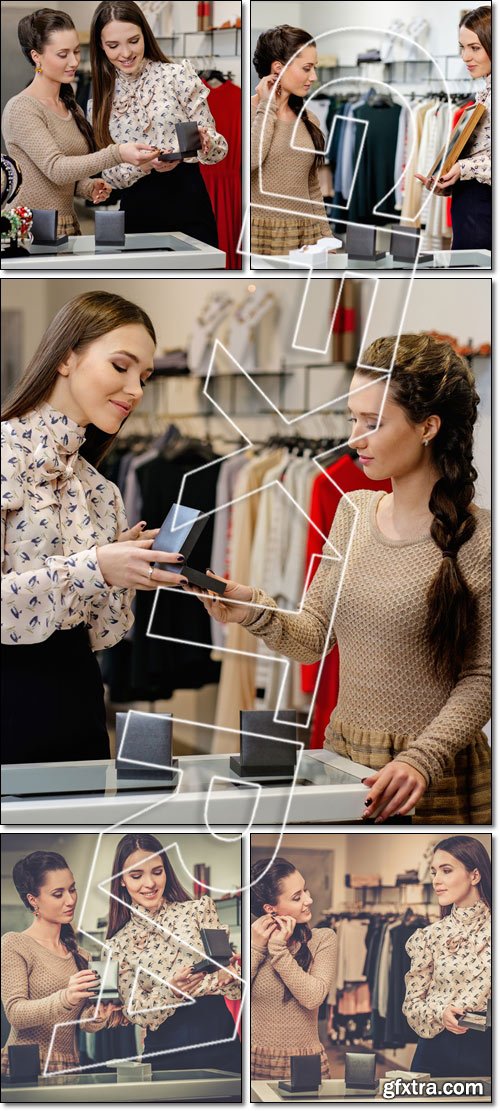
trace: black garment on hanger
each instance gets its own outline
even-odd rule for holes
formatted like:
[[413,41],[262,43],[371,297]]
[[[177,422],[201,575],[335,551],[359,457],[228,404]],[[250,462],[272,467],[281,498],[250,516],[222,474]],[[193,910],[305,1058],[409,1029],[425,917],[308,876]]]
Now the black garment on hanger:
[[182,232],[214,247],[218,247],[217,227],[210,199],[198,164],[182,162],[169,172],[157,172],[153,170],[129,188],[122,191],[120,207],[125,213],[125,233],[162,232]]
[[87,629],[81,625],[72,629],[56,631],[42,643],[28,645],[2,645],[1,694],[2,764],[74,761],[109,759],[110,751],[106,723],[103,685],[97,659],[90,646]]

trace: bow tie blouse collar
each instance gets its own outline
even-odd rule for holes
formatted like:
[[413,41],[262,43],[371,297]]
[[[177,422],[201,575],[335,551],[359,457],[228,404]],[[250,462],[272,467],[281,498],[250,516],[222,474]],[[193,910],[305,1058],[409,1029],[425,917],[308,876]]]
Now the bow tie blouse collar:
[[484,932],[484,928],[490,917],[489,909],[484,901],[480,900],[471,906],[462,908],[453,905],[450,915],[447,919],[448,933],[446,944],[450,952],[454,952],[463,947],[471,949],[472,945],[479,953],[487,944],[487,938]]
[[113,112],[120,116],[133,112],[134,122],[139,122],[146,134],[153,122],[153,99],[155,92],[155,88],[147,58],[143,60],[141,68],[137,74],[132,75],[117,73],[115,81],[115,88],[113,102]]
[[74,476],[73,466],[79,451],[85,440],[85,429],[64,414],[52,408],[47,402],[38,407],[40,440],[34,452],[34,460],[38,509],[46,508],[57,501],[57,494],[63,491]]

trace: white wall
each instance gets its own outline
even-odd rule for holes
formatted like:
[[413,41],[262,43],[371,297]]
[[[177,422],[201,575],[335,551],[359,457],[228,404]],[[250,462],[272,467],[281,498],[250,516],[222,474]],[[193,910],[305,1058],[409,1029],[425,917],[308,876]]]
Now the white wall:
[[[383,883],[393,884],[397,874],[419,866],[425,850],[430,843],[435,843],[450,834],[437,830],[434,834],[418,833],[386,834],[378,835],[363,833],[348,835],[346,851],[346,872],[353,874],[380,874]],[[491,834],[474,834],[491,854]]]
[[[369,0],[357,0],[350,2],[319,3],[314,5],[308,0],[298,4],[280,0],[268,3],[263,0],[253,0],[251,7],[252,28],[262,30],[284,22],[302,27],[313,36],[329,31],[352,26],[374,28],[386,30],[396,18],[408,24],[414,17],[426,18],[430,25],[430,31],[425,46],[432,55],[457,54],[458,30],[460,13],[467,7],[478,7],[477,3],[467,5],[456,0],[385,0],[376,4]],[[369,31],[353,34],[332,35],[320,40],[318,52],[337,56],[340,65],[355,65],[357,54],[366,48],[381,47],[381,38]]]

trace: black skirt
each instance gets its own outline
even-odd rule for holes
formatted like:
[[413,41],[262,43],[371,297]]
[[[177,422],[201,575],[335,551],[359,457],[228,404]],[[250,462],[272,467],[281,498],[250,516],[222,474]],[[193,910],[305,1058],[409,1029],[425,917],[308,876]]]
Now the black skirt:
[[452,188],[451,214],[453,233],[452,250],[492,250],[492,191],[491,186],[472,179],[458,182]]
[[217,227],[210,199],[198,165],[182,162],[174,170],[164,173],[153,171],[122,192],[121,208],[125,213],[125,233],[166,232],[180,231],[214,247],[218,247]]
[[107,733],[103,685],[98,661],[90,646],[87,629],[82,625],[70,630],[55,631],[46,641],[31,645],[2,645],[1,692],[2,763],[38,763],[77,760],[97,760],[110,758],[109,738]]
[[446,1029],[431,1039],[419,1038],[416,1051],[411,1066],[412,1071],[428,1072],[433,1077],[455,1077],[459,1078],[474,1077],[490,1077],[492,1072],[492,1057],[491,1030],[483,1032],[468,1030],[466,1034],[455,1035]]
[[[173,1014],[165,1020],[157,1030],[148,1031],[145,1041],[144,1054],[158,1054],[150,1059],[154,1070],[217,1069],[239,1074],[241,1070],[241,1044],[237,1034],[232,1041],[224,1041],[214,1045],[202,1044],[221,1039],[232,1039],[235,1029],[235,1022],[222,996],[201,997],[196,1003],[178,1007]],[[163,1054],[166,1049],[171,1051]]]

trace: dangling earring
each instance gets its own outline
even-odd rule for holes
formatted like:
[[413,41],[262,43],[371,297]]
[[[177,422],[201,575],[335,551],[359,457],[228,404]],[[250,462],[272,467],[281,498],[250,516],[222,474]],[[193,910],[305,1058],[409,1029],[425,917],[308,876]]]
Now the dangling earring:
[[37,904],[34,904],[30,907],[33,911],[35,917],[38,918],[40,917],[40,913],[39,908]]
[[43,68],[41,64],[42,63],[37,63],[35,67],[35,72],[40,75],[43,73]]
[[426,447],[428,446],[429,442],[428,440],[424,440],[423,442],[423,446]]

